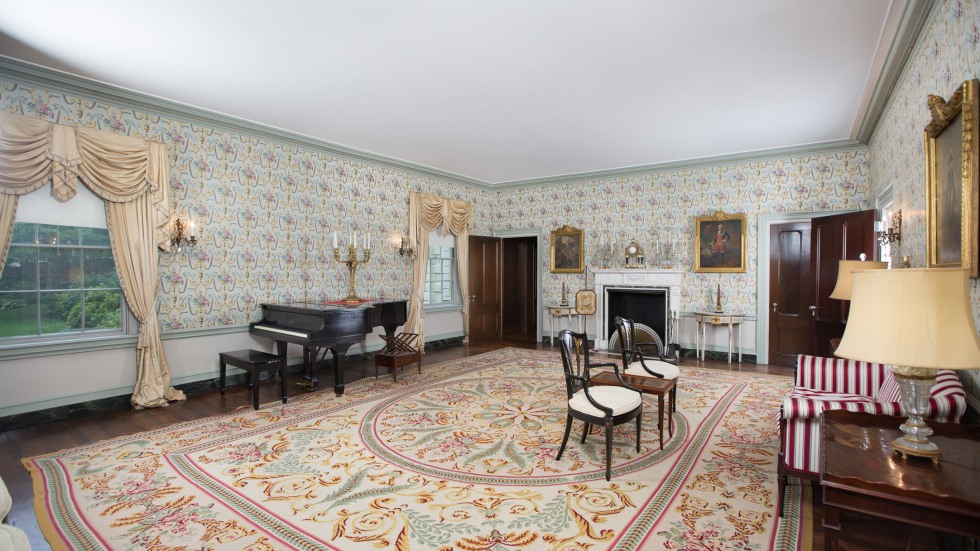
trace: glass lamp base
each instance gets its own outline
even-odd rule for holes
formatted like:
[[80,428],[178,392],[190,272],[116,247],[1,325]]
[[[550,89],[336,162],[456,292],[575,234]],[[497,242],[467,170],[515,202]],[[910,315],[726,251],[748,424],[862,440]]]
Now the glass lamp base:
[[942,453],[936,444],[927,439],[934,432],[925,422],[923,418],[928,409],[928,402],[931,395],[931,390],[936,381],[935,370],[900,366],[893,366],[892,369],[901,391],[902,406],[909,418],[899,427],[905,435],[893,441],[893,450],[903,456],[924,457],[937,463]]

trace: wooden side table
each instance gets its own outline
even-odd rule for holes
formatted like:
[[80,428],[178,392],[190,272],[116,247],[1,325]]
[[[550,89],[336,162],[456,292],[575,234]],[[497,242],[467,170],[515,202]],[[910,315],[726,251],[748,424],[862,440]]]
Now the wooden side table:
[[825,516],[823,524],[826,550],[838,550],[841,530],[840,511],[845,510],[969,537],[980,538],[980,426],[927,422],[935,432],[931,439],[943,452],[938,464],[926,459],[911,457],[905,460],[893,452],[891,442],[902,434],[898,427],[904,418],[840,410],[823,412],[821,423],[822,451],[820,480],[823,492]]
[[742,325],[744,321],[744,314],[738,313],[695,312],[694,315],[697,323],[696,338],[696,355],[698,355],[703,362],[705,358],[706,340],[705,330],[707,325],[716,326],[726,325],[728,328],[728,340],[729,344],[728,353],[728,363],[732,362],[733,332],[733,327],[738,327],[738,362],[742,363]]
[[579,316],[579,320],[581,318],[574,306],[545,306],[550,315],[549,334],[549,344],[555,345],[555,318],[568,317],[568,329],[575,331],[572,327],[572,316]]
[[[665,394],[668,398],[667,406],[669,434],[672,438],[673,432],[672,413],[675,407],[673,390],[676,385],[676,379],[666,379],[649,376],[642,376],[622,374],[622,378],[627,384],[648,394],[655,394],[658,398],[658,430],[660,434],[660,447],[662,451],[664,444],[663,428]],[[622,386],[613,371],[601,371],[590,377],[590,384],[597,386],[607,385],[612,386]]]

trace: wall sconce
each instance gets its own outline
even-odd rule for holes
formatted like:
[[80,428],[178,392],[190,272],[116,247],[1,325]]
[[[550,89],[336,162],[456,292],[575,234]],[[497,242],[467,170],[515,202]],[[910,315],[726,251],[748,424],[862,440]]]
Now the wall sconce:
[[901,242],[901,232],[902,216],[901,209],[898,210],[891,215],[891,227],[885,231],[884,222],[879,222],[880,226],[880,231],[877,232],[878,239],[882,245],[894,242]]
[[180,252],[183,246],[192,246],[196,244],[195,225],[193,219],[186,215],[181,215],[175,213],[170,224],[171,236],[170,240],[172,251]]
[[415,250],[410,246],[406,246],[406,241],[404,237],[398,237],[399,243],[398,250],[398,254],[403,257],[407,256],[409,260],[415,259]]

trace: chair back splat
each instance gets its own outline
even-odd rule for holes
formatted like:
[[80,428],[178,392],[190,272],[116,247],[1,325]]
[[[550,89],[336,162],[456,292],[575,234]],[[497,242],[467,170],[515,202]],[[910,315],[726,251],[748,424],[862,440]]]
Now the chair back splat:
[[658,343],[636,342],[636,325],[633,320],[618,316],[614,319],[622,346],[621,351],[624,373],[653,376],[663,378],[676,378],[679,373],[676,359],[664,357],[662,348]]
[[563,330],[559,336],[559,345],[565,377],[567,395],[570,399],[575,393],[583,389],[587,384],[589,373],[588,367],[589,361],[587,341],[582,334],[574,333],[568,330]]

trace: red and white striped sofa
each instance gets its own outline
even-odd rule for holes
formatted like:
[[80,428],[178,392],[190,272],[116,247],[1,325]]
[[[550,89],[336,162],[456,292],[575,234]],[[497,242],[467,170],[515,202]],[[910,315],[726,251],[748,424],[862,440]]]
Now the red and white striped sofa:
[[[783,496],[788,476],[814,481],[819,475],[820,449],[819,418],[823,411],[837,409],[901,416],[905,415],[900,402],[900,390],[890,368],[886,365],[842,359],[800,355],[797,362],[795,388],[782,404],[779,416],[780,447],[778,469],[778,504],[780,517],[783,510]],[[958,422],[966,411],[966,396],[961,382],[955,371],[940,369],[937,373],[937,382],[932,389],[926,418],[942,422]]]

